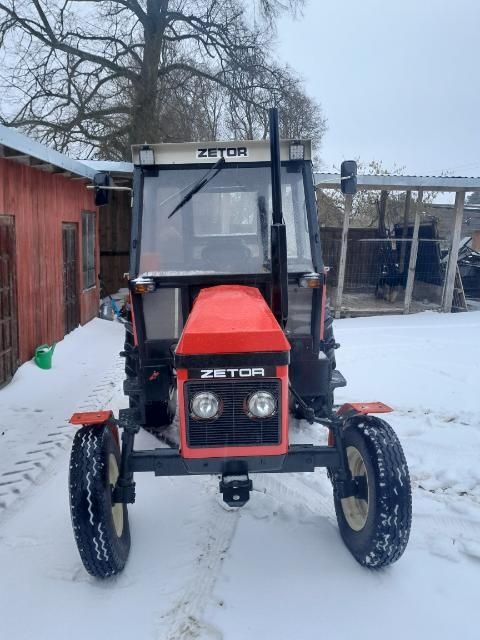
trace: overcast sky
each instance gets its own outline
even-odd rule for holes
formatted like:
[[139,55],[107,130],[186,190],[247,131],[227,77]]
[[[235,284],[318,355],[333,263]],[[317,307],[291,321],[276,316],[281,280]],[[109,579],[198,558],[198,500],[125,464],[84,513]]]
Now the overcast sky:
[[328,122],[328,128],[321,152],[325,171],[347,158],[360,158],[366,161],[381,160],[389,170],[394,164],[405,167],[408,174],[439,175],[443,170],[466,176],[480,176],[480,0],[340,0],[308,0],[303,16],[296,21],[283,19],[279,25],[278,46],[280,56],[302,75],[306,82],[307,92],[321,102]]

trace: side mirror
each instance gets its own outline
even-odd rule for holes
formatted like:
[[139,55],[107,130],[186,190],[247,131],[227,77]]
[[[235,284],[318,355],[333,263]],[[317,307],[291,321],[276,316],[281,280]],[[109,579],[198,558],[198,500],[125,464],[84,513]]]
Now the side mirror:
[[343,161],[341,165],[341,190],[343,194],[348,195],[355,195],[357,188],[357,165],[355,161],[351,160],[347,161]]
[[109,200],[109,190],[101,187],[110,187],[111,183],[111,178],[107,173],[103,172],[97,172],[93,178],[94,194],[95,206],[102,206],[108,204]]

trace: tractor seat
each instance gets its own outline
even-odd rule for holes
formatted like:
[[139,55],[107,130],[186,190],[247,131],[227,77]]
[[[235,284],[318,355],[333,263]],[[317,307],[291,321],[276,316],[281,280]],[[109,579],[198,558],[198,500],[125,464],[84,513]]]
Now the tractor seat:
[[224,269],[231,271],[242,272],[252,257],[252,254],[249,248],[241,238],[229,237],[210,238],[201,253],[202,261],[216,271],[221,271]]

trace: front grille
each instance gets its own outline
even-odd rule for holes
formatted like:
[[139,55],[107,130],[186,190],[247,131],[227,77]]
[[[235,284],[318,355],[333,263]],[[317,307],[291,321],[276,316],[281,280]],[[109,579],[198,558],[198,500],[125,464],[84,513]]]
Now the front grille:
[[[276,379],[262,380],[257,379],[249,381],[241,380],[234,380],[226,382],[186,382],[185,387],[185,406],[187,441],[189,447],[216,447],[237,446],[274,445],[280,443],[281,408],[280,395],[280,381]],[[210,391],[216,394],[223,402],[223,412],[216,420],[200,420],[192,418],[190,414],[190,401],[194,395],[201,391]],[[246,399],[253,391],[265,390],[273,394],[277,402],[277,412],[269,418],[263,419],[252,419],[245,413],[244,406]]]

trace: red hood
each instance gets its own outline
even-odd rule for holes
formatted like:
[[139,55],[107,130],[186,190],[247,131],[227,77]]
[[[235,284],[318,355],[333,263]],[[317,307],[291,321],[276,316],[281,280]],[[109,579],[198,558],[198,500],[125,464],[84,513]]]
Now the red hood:
[[186,323],[176,350],[181,355],[285,351],[290,350],[290,345],[273,314],[257,288],[238,285],[222,285],[201,290]]

